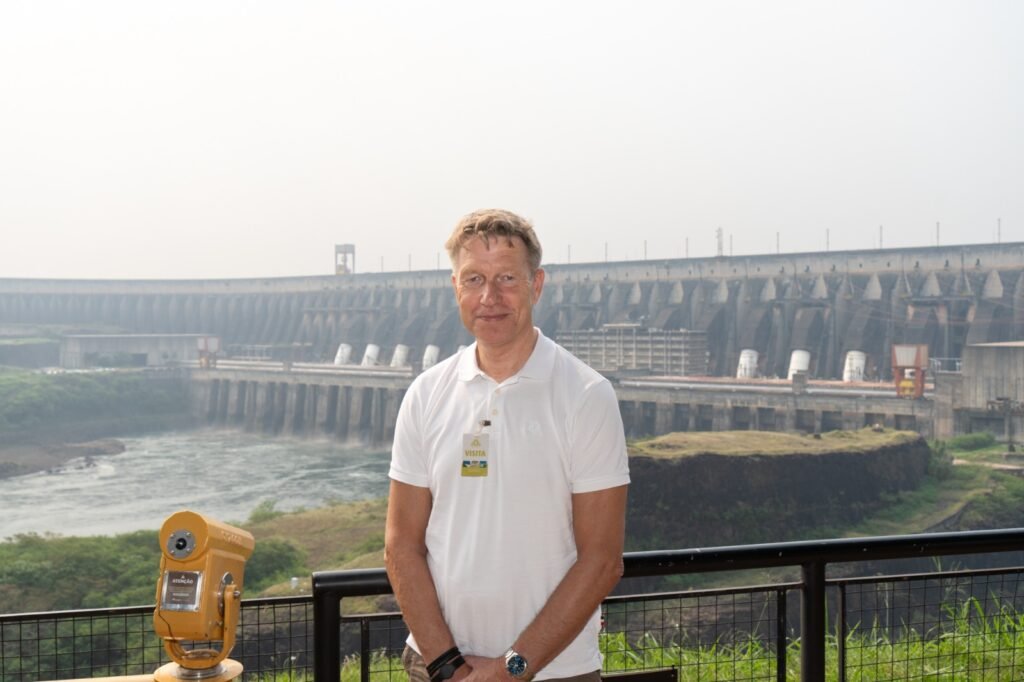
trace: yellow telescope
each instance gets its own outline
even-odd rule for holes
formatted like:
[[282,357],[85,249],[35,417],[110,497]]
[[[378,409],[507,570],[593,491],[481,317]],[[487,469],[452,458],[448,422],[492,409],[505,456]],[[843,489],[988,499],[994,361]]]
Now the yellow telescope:
[[174,662],[158,668],[154,676],[157,682],[179,682],[186,680],[209,682],[225,682],[242,674],[242,664],[227,658],[235,642],[235,633],[239,618],[245,563],[254,550],[254,538],[249,532],[208,518],[192,511],[180,511],[165,519],[158,536],[162,551],[154,617],[155,631],[163,640],[165,650]]

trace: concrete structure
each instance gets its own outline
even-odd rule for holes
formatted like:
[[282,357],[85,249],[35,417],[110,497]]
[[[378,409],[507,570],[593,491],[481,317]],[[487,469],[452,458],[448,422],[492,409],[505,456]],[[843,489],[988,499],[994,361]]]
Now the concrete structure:
[[[1024,243],[875,250],[547,266],[546,292],[535,311],[535,321],[550,338],[581,338],[605,327],[642,329],[646,334],[706,339],[706,373],[716,377],[736,376],[742,350],[758,364],[744,367],[744,374],[769,378],[764,383],[710,384],[674,380],[676,385],[619,383],[620,400],[632,434],[658,433],[675,428],[793,428],[814,431],[880,422],[942,437],[996,423],[987,402],[998,397],[1020,400],[1020,390],[991,384],[1020,376],[1000,363],[1017,361],[1008,349],[1001,360],[967,359],[975,346],[1024,339]],[[73,325],[83,330],[116,328],[142,335],[215,334],[228,354],[286,360],[296,373],[301,360],[332,361],[345,343],[349,360],[373,356],[369,372],[386,370],[392,362],[417,367],[443,359],[471,340],[461,324],[446,270],[332,276],[228,280],[140,281],[96,281],[0,279],[0,324]],[[213,422],[253,418],[264,429],[364,432],[365,413],[388,415],[402,379],[369,387],[337,376],[322,384],[297,377],[273,379],[239,369],[237,376],[197,375],[199,404]],[[888,394],[893,344],[926,344],[936,367],[934,392],[917,401],[898,400]],[[874,389],[852,382],[845,393],[812,380],[842,378],[849,354],[859,352],[856,377],[881,381]],[[693,368],[674,359],[660,367],[652,344],[644,361],[636,354],[629,362],[645,371],[694,374]],[[794,351],[807,351],[807,370],[782,387],[771,384],[770,377],[785,376]],[[359,420],[342,416],[352,400],[361,401]],[[374,439],[389,428],[375,416],[368,427]],[[963,355],[964,375],[940,371],[959,362]]]
[[212,425],[239,428],[273,435],[324,436],[346,441],[372,445],[386,445],[392,439],[399,406],[412,377],[411,369],[393,370],[389,368],[366,369],[353,367],[347,369],[330,365],[223,362],[216,369],[193,370],[191,384],[193,412],[200,422]]
[[890,386],[882,384],[856,384],[833,382],[739,381],[720,382],[670,378],[647,378],[643,379],[621,379],[616,387],[627,435],[631,437],[653,436],[670,432],[735,430],[800,431],[811,433],[847,429],[857,429],[878,424],[891,428],[916,430],[926,437],[933,437],[934,404],[930,399],[908,400],[899,398]]
[[969,345],[964,351],[961,372],[940,374],[937,383],[936,400],[936,423],[940,434],[950,434],[986,431],[1005,439],[1012,437],[1018,442],[1024,431],[1024,341]]
[[706,335],[702,332],[683,330],[660,330],[646,329],[634,324],[608,325],[598,330],[571,330],[558,332],[555,340],[581,360],[600,372],[635,371],[665,375],[688,376],[702,376],[708,374],[708,353]]
[[[893,428],[917,430],[929,438],[933,435],[934,404],[930,399],[912,400],[899,399],[890,385],[808,382],[763,381],[731,382],[669,378],[621,379],[614,381],[627,434],[631,437],[658,435],[672,431],[747,430],[792,430],[810,433],[880,424]],[[201,422],[273,434],[328,437],[380,446],[390,442],[399,404],[414,376],[412,368],[337,366],[332,364],[276,363],[223,361],[214,369],[198,369],[191,372],[194,413]]]
[[144,367],[166,366],[175,364],[196,362],[199,357],[199,342],[209,336],[202,334],[91,334],[87,335],[67,335],[62,338],[60,348],[60,366],[69,369],[78,369],[103,365],[122,365]]
[[[924,343],[933,358],[958,358],[966,345],[1024,339],[1024,243],[622,262],[549,266],[546,290],[534,318],[550,338],[561,332],[599,329],[606,324],[637,323],[648,329],[705,332],[710,353],[709,373],[715,376],[735,375],[741,350],[757,350],[760,376],[785,376],[792,350],[808,350],[810,377],[840,379],[848,350],[864,352],[866,377],[888,379],[892,343]],[[227,350],[249,347],[250,354],[331,361],[340,343],[352,345],[352,357],[361,358],[368,343],[380,345],[379,362],[388,365],[398,343],[409,347],[408,363],[419,366],[427,345],[438,346],[442,359],[470,340],[460,324],[446,270],[332,276],[227,280],[139,281],[99,281],[0,279],[0,323],[73,324],[83,329],[116,327],[134,333],[212,333],[221,337]]]

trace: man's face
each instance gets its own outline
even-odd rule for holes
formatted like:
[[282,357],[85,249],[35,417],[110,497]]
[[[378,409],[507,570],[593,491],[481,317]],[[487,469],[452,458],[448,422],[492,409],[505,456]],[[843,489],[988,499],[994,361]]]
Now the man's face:
[[462,247],[452,279],[463,324],[482,347],[501,348],[533,336],[532,307],[540,297],[544,278],[544,270],[530,271],[525,244],[517,236],[510,241],[504,237],[490,238],[488,245],[481,238],[473,238]]

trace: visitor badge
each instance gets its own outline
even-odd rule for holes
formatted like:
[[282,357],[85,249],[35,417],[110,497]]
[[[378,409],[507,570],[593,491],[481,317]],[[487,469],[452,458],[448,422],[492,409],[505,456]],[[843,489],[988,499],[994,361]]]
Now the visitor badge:
[[461,475],[465,477],[486,477],[488,472],[488,452],[489,436],[485,433],[478,433],[474,434],[465,434],[463,440],[464,445],[462,456]]

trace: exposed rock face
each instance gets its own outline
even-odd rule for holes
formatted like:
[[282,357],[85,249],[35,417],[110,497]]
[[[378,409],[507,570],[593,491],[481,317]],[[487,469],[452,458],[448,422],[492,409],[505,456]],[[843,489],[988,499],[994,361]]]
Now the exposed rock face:
[[83,443],[37,444],[23,444],[0,447],[0,478],[24,475],[40,471],[58,470],[71,460],[83,459],[83,466],[91,466],[94,458],[98,456],[119,454],[125,451],[126,447],[123,442],[115,439],[102,439]]
[[627,544],[629,550],[706,547],[765,542],[777,542],[803,537],[807,529],[855,522],[882,506],[886,496],[919,486],[926,474],[931,453],[923,438],[906,443],[858,453],[848,452],[760,456],[701,454],[671,459],[635,455],[630,458],[631,478],[627,524]]
[[71,457],[87,457],[105,455],[119,454],[125,451],[126,447],[123,442],[115,439],[103,439],[82,443],[68,444],[56,446],[49,446],[48,449],[64,451]]

